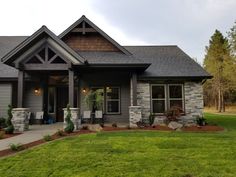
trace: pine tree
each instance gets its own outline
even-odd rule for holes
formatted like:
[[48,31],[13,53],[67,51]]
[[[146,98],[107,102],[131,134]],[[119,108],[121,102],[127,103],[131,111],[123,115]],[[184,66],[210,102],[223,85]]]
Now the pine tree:
[[230,49],[228,40],[222,35],[220,31],[216,30],[209,42],[209,46],[207,47],[206,48],[206,53],[204,61],[204,66],[207,71],[212,75],[213,75],[213,79],[207,81],[205,88],[205,92],[211,93],[211,98],[214,98],[215,105],[218,111],[220,112],[224,112],[225,110],[225,95],[227,91],[231,88],[231,84],[229,76],[231,71],[231,67],[230,66],[232,62],[232,59],[230,55]]

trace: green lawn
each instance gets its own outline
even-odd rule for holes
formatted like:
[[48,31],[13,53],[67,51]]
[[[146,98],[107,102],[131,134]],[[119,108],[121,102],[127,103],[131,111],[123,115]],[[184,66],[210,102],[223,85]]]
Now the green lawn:
[[236,116],[224,116],[220,115],[206,114],[208,121],[214,124],[218,124],[228,129],[220,133],[195,133],[173,132],[134,131],[130,132],[116,132],[82,135],[78,137],[70,137],[63,140],[58,140],[24,152],[17,155],[0,160],[0,176],[9,177],[7,176],[22,177],[39,177],[52,176],[66,177],[77,176],[81,177],[98,176],[105,176],[109,177],[116,176],[154,176],[163,177],[167,176],[180,177],[236,177]]

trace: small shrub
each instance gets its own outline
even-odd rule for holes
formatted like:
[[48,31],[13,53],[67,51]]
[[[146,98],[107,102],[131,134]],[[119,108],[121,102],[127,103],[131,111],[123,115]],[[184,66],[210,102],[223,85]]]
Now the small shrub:
[[0,134],[0,139],[3,139],[4,135],[4,132],[1,131]]
[[58,129],[56,133],[57,136],[64,136],[64,134],[63,130]]
[[71,120],[71,115],[72,117],[71,113],[70,106],[68,103],[67,108],[67,115],[65,121],[66,119],[66,123],[67,125],[64,130],[66,133],[72,133],[74,130],[74,125],[72,121]]
[[114,123],[113,122],[112,127],[117,127],[117,125],[118,124]]
[[82,128],[84,130],[88,130],[88,126],[87,125],[83,125]]
[[104,123],[100,123],[100,126],[103,128],[104,127]]
[[43,137],[44,141],[51,141],[52,139],[53,138],[49,135],[46,135]]
[[7,110],[8,114],[8,118],[6,120],[6,125],[7,127],[5,129],[5,133],[8,134],[13,134],[14,130],[14,127],[11,121],[12,117],[13,117],[12,112],[12,106],[10,105],[8,105],[8,112]]
[[6,119],[2,117],[0,119],[0,129],[7,127],[6,126]]
[[151,113],[149,116],[149,124],[150,126],[153,125],[155,118],[155,114]]
[[10,144],[10,149],[13,151],[19,151],[24,149],[25,148],[21,145],[23,144],[17,143],[19,144],[12,144],[14,143]]
[[168,121],[177,121],[177,117],[178,119],[180,117],[182,112],[183,112],[182,108],[181,108],[177,106],[174,106],[172,107],[168,110],[167,111],[165,114]]
[[205,126],[207,123],[205,118],[198,116],[196,119],[197,124],[200,126]]

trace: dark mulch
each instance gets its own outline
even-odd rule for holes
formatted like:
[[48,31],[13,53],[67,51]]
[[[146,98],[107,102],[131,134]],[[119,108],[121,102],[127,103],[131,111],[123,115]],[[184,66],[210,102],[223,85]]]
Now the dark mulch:
[[15,136],[22,134],[21,133],[7,134],[5,134],[4,130],[0,130],[0,134],[3,134],[3,136],[0,140],[3,139],[9,138]]
[[223,131],[224,129],[225,128],[214,125],[208,125],[204,126],[197,126],[183,127],[182,129],[183,131],[192,132],[210,132]]
[[110,127],[104,126],[102,131],[114,131],[129,130],[161,130],[168,131],[173,130],[166,126],[162,126],[156,125],[158,126],[148,126],[137,128],[120,127]]

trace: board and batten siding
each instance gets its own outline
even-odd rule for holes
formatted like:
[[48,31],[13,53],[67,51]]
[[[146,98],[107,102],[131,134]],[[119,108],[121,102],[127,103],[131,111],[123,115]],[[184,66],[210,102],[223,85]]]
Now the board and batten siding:
[[12,104],[12,85],[10,84],[0,84],[0,117],[2,117],[6,118],[7,114],[8,105],[11,104]]
[[24,97],[23,104],[25,108],[29,108],[31,113],[32,113],[32,116],[35,116],[35,113],[41,111],[42,111],[43,107],[43,92],[42,88],[38,88],[40,89],[40,93],[39,95],[35,95],[34,91],[35,87],[35,84],[31,82],[26,82],[25,85],[24,93]]

